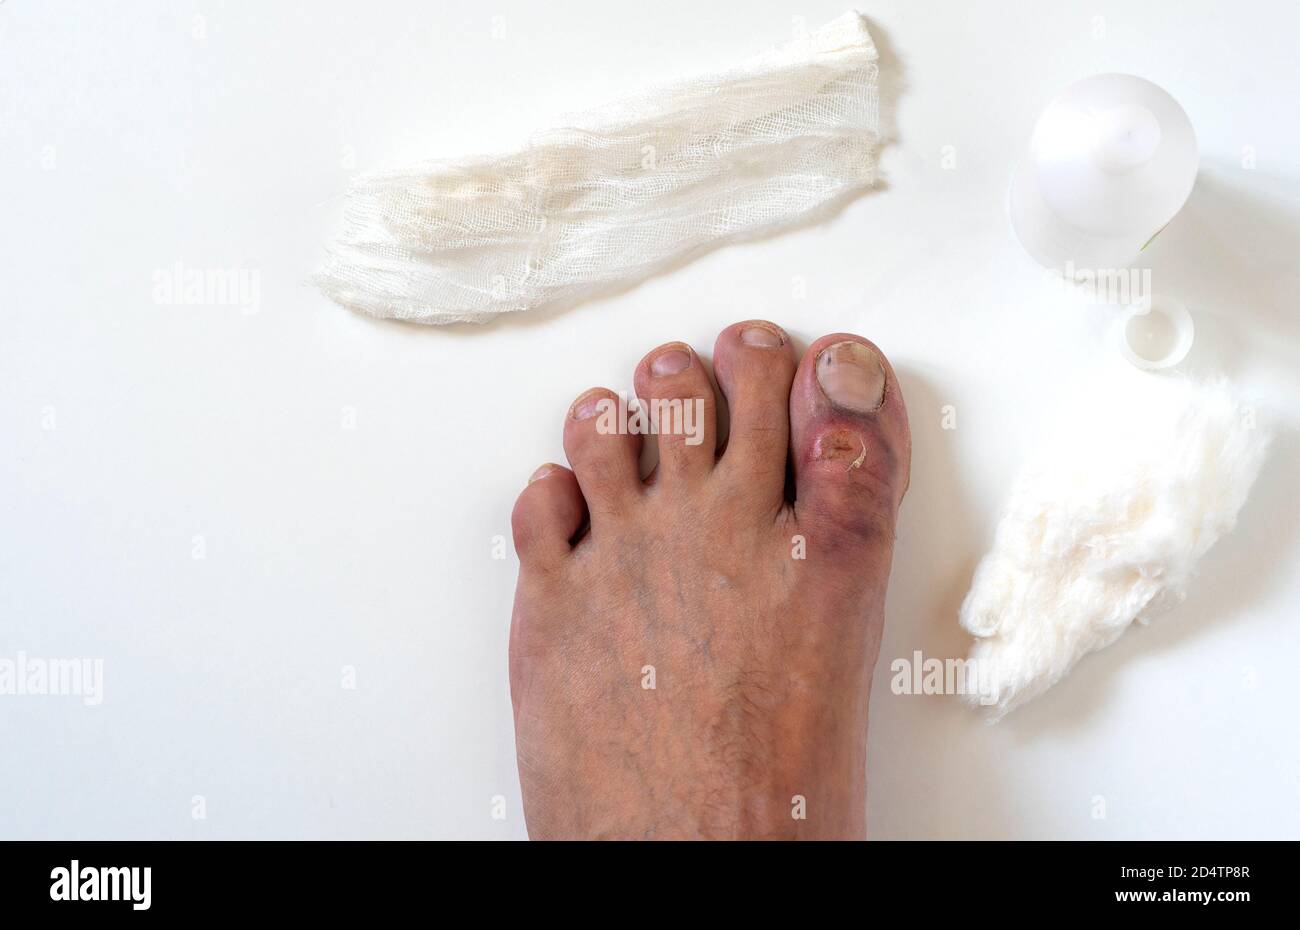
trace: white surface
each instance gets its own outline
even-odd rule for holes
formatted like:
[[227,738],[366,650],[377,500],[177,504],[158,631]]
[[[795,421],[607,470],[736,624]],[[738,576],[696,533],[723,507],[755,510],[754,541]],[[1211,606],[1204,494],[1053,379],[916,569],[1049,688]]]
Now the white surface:
[[[300,286],[337,224],[338,195],[351,171],[407,158],[508,147],[546,120],[648,82],[736,60],[788,34],[795,13],[814,26],[842,11],[837,3],[516,3],[78,4],[13,0],[0,4],[0,267],[0,656],[103,657],[104,703],[87,708],[76,697],[0,697],[0,837],[523,837],[505,673],[507,626],[516,562],[491,557],[518,489],[538,462],[561,457],[560,421],[570,399],[592,383],[625,389],[643,351],[677,337],[708,353],[718,329],[737,319],[768,316],[805,341],[835,329],[863,332],[889,352],[903,380],[916,445],[871,713],[870,822],[875,837],[1300,837],[1295,679],[1300,562],[1296,504],[1300,213],[1294,6],[1286,3],[873,3],[863,9],[885,54],[883,79],[896,90],[897,143],[883,154],[884,184],[828,224],[766,242],[727,249],[613,299],[481,329],[430,330],[357,318]],[[1148,249],[1157,287],[1184,297],[1198,318],[1191,364],[1221,363],[1285,429],[1235,534],[1213,551],[1186,605],[1089,660],[1047,696],[990,729],[952,698],[892,696],[887,668],[893,656],[964,654],[956,613],[1017,465],[1076,380],[1099,363],[1122,364],[1105,342],[1110,314],[1045,281],[1012,241],[1004,210],[1008,178],[1041,106],[1076,77],[1105,70],[1135,71],[1163,85],[1185,106],[1198,132],[1204,169],[1185,213]],[[153,274],[175,264],[260,271],[259,308],[157,303]],[[956,407],[957,429],[941,429],[943,405]],[[506,820],[491,818],[493,795],[506,797]],[[342,667],[356,667],[356,690],[341,688]],[[206,820],[191,817],[194,796],[206,799]]]

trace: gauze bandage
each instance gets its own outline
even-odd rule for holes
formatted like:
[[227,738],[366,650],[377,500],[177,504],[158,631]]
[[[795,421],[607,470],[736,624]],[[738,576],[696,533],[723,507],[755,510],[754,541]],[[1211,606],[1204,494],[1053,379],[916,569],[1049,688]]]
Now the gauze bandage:
[[768,232],[804,219],[872,183],[877,140],[877,53],[861,16],[848,12],[826,26],[731,71],[661,88],[573,119],[570,125],[537,134],[524,150],[505,156],[434,162],[357,178],[348,193],[343,230],[314,282],[336,302],[373,315],[430,323],[486,321],[497,315],[584,296],[634,282],[719,242]]
[[1198,559],[1232,527],[1261,466],[1268,442],[1251,408],[1241,405],[1224,381],[1200,384],[1185,378],[1126,371],[1111,375],[1091,392],[1085,409],[1062,414],[1060,439],[1020,474],[991,549],[979,566],[959,615],[962,626],[976,637],[970,656],[980,693],[968,695],[971,703],[985,705],[995,719],[1054,685],[1084,655],[1112,644],[1135,620],[1142,622],[1182,601]]

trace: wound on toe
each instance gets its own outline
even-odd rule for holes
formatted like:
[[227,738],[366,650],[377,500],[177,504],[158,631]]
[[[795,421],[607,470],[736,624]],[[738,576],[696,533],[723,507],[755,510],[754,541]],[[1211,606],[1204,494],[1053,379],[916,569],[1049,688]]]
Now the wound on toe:
[[867,446],[860,434],[852,430],[839,429],[821,435],[815,441],[812,454],[813,460],[842,460],[848,468],[860,468],[867,457]]

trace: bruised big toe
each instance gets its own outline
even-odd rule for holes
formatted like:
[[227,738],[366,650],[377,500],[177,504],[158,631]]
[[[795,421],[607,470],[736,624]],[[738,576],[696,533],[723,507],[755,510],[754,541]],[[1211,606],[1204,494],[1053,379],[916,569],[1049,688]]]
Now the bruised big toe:
[[792,390],[791,411],[797,510],[815,519],[830,520],[835,524],[890,523],[906,488],[910,463],[910,438],[901,395],[891,367],[876,347],[861,337],[838,334],[817,339],[806,354]]
[[874,416],[884,402],[888,379],[882,360],[876,352],[859,342],[841,341],[827,346],[816,356],[815,377],[819,388],[829,403],[826,415],[815,433],[809,452],[811,460],[843,463],[848,470],[861,470],[864,466],[884,480],[892,473],[892,455],[887,437],[882,435],[878,419]]

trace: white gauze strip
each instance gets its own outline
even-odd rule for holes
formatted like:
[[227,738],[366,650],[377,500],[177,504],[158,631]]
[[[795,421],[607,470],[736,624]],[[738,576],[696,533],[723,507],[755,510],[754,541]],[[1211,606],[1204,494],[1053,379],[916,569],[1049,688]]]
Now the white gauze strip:
[[1232,527],[1264,460],[1269,436],[1255,424],[1254,409],[1240,404],[1225,381],[1198,383],[1179,377],[1126,371],[1112,374],[1089,395],[1087,409],[1061,418],[1062,435],[1049,451],[1035,459],[1018,478],[992,548],[980,564],[960,612],[960,624],[977,638],[970,655],[981,693],[967,695],[970,703],[983,705],[994,719],[1052,687],[1086,654],[1110,645],[1136,620],[1142,622],[1182,601],[1198,559]]
[[562,299],[580,297],[635,282],[710,245],[787,226],[873,181],[877,131],[877,53],[862,17],[852,12],[738,69],[659,89],[576,118],[571,125],[537,134],[523,151],[510,155],[435,162],[357,178],[348,192],[343,230],[314,281],[335,302],[373,315],[429,323],[484,322],[501,313],[531,309]]

